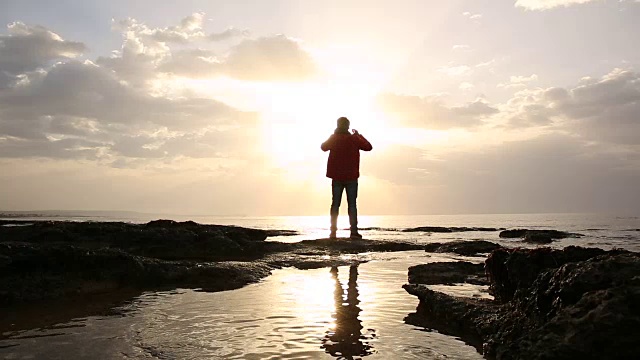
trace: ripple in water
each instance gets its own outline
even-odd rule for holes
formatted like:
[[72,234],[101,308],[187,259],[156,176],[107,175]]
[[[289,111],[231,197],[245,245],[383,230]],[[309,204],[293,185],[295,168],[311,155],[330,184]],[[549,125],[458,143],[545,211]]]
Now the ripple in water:
[[[379,255],[371,262],[359,265],[309,270],[281,269],[263,281],[237,290],[214,293],[191,291],[155,292],[142,295],[120,309],[127,315],[92,316],[45,328],[9,334],[8,339],[0,341],[0,357],[10,359],[37,358],[61,359],[74,358],[119,358],[201,359],[208,358],[239,359],[312,359],[333,358],[354,359],[362,357],[388,359],[482,359],[475,349],[452,337],[405,324],[403,318],[414,311],[419,301],[400,287],[406,282],[408,265],[453,259],[426,255],[420,251]],[[438,289],[460,295],[486,296],[485,288],[462,286]]]

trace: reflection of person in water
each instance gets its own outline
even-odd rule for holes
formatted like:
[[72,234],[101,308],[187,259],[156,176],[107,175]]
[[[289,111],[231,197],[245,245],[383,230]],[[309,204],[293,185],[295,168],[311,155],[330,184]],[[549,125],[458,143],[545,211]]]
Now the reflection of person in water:
[[373,353],[372,347],[361,333],[362,325],[359,316],[361,309],[358,305],[359,304],[357,284],[358,268],[357,264],[350,267],[349,276],[348,287],[345,300],[343,289],[338,278],[338,267],[332,267],[331,272],[335,282],[335,289],[334,293],[335,305],[335,330],[327,332],[322,345],[326,352],[335,357],[343,359],[352,359],[356,356],[365,356]]

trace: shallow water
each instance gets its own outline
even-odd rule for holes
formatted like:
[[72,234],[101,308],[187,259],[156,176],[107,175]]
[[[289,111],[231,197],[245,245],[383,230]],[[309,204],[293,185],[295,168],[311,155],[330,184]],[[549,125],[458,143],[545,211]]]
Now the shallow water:
[[[403,318],[414,311],[419,301],[400,288],[407,280],[407,266],[426,262],[454,260],[454,257],[432,256],[418,251],[412,252],[360,255],[372,257],[371,261],[357,266],[308,270],[285,269],[277,270],[262,282],[232,291],[209,293],[187,290],[145,293],[117,310],[114,315],[83,317],[44,328],[4,333],[0,345],[0,357],[7,359],[46,358],[53,359],[82,358],[145,358],[178,359],[220,358],[231,359],[309,359],[339,357],[355,357],[421,359],[482,359],[474,348],[455,338],[405,324]],[[444,287],[444,291],[459,295],[487,297],[486,288],[468,286]]]
[[[338,267],[336,277],[330,268],[310,270],[282,269],[260,282],[234,291],[209,293],[187,290],[145,293],[122,305],[122,301],[88,302],[36,305],[16,310],[0,321],[0,359],[137,358],[178,359],[222,358],[254,359],[358,357],[389,359],[482,359],[474,348],[453,337],[404,324],[404,317],[415,311],[419,299],[406,293],[401,287],[407,280],[407,268],[412,265],[436,261],[448,261],[464,258],[416,251],[380,254],[376,253],[353,255],[356,259],[370,261],[358,266],[357,273],[349,267]],[[398,231],[404,228],[423,226],[553,229],[579,233],[584,237],[563,239],[550,246],[582,245],[608,249],[618,247],[640,252],[640,218],[581,214],[526,214],[520,215],[392,216],[361,216],[360,222],[365,238],[392,241],[414,241],[418,243],[483,239],[509,246],[535,246],[512,239],[499,239],[499,232],[413,233]],[[326,237],[328,217],[172,217],[176,219],[268,229],[289,229],[299,231],[301,235],[268,239],[287,242]],[[486,289],[476,286],[432,286],[437,290],[461,296],[487,297]],[[145,222],[159,217],[79,218],[69,220],[84,220]],[[349,221],[342,216],[338,226],[345,227]],[[8,317],[16,326],[1,326]],[[339,236],[348,235],[348,230],[340,230]]]

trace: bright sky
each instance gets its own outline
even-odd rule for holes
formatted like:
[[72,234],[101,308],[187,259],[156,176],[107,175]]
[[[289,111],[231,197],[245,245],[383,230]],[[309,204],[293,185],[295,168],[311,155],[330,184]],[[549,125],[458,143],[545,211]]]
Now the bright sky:
[[589,212],[640,213],[640,48],[636,45],[640,27],[640,0],[598,0],[298,1],[201,0],[22,1],[4,0],[0,5],[0,60],[0,210],[126,210],[183,214],[313,215],[327,214],[330,200],[330,180],[324,177],[327,155],[318,147],[333,131],[337,117],[344,116],[373,144],[374,151],[362,154],[359,206],[360,214],[508,213],[519,212]]

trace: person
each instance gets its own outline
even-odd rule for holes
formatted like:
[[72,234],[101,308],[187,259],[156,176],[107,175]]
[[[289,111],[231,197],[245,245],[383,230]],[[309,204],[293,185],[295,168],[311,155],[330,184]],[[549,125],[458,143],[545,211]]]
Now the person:
[[330,235],[331,240],[336,238],[337,222],[343,191],[346,189],[350,227],[350,236],[353,240],[362,238],[358,231],[357,208],[356,202],[358,190],[358,185],[360,157],[360,150],[367,151],[372,151],[372,146],[369,141],[362,136],[358,131],[354,129],[349,134],[350,121],[345,117],[340,117],[337,121],[337,127],[328,140],[321,144],[321,148],[324,152],[330,151],[328,158],[326,176],[332,179],[332,201],[330,211],[331,222]]

